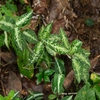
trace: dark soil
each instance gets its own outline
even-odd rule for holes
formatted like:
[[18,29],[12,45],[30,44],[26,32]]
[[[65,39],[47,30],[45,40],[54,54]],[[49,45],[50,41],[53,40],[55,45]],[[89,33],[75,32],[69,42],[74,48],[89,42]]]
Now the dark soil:
[[[90,53],[90,57],[91,67],[93,67],[95,68],[91,70],[100,74],[100,56],[99,58],[100,52],[100,0],[24,0],[26,4],[22,5],[16,0],[15,0],[16,1],[15,3],[17,6],[19,10],[18,14],[20,15],[26,12],[25,11],[24,9],[23,9],[25,5],[30,5],[33,10],[34,13],[29,28],[33,30],[37,33],[40,28],[42,25],[46,25],[52,21],[53,21],[53,26],[51,35],[53,33],[59,33],[59,28],[62,27],[65,31],[67,35],[70,42],[74,40],[74,39],[78,39],[82,41],[83,43],[83,48],[89,51]],[[2,65],[0,68],[0,94],[5,95],[11,90],[13,89],[17,91],[21,91],[21,96],[23,97],[27,96],[28,92],[28,90],[43,92],[46,96],[44,96],[44,100],[48,100],[47,99],[47,95],[51,93],[51,88],[50,84],[45,84],[43,83],[39,85],[36,85],[35,81],[36,79],[35,77],[31,80],[21,76],[18,70],[16,62],[16,58],[17,58],[13,50],[9,51],[6,47],[2,47],[1,49],[0,47],[0,62]],[[70,63],[69,59],[67,57],[63,56],[60,57],[65,60],[65,66],[70,66],[66,68],[69,74],[70,71],[70,75],[71,74],[69,79],[65,81],[69,81],[68,85],[66,86],[67,82],[65,85],[67,89],[66,90],[69,94],[69,92],[76,93],[76,86],[73,81],[74,77],[73,72],[71,72]],[[78,87],[80,88],[83,85],[83,81]],[[93,24],[92,25],[88,24],[90,23],[93,22]],[[3,3],[5,2],[1,2],[1,4]],[[86,22],[90,20],[90,22]]]

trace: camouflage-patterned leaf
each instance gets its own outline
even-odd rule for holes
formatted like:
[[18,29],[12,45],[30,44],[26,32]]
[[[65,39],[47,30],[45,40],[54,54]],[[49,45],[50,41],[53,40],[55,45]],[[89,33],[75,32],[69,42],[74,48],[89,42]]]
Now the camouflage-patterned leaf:
[[10,49],[8,40],[8,36],[6,31],[4,31],[5,38],[4,41],[7,48]]
[[43,41],[41,40],[46,40],[50,34],[52,26],[51,22],[50,24],[49,24],[45,27],[46,28],[42,27],[38,35],[40,40]]
[[71,49],[69,55],[73,55],[75,53],[81,48],[82,44],[82,42],[78,40],[74,40],[71,44]]
[[81,79],[82,80],[85,82],[87,82],[89,78],[89,73],[90,63],[87,55],[87,51],[85,55],[85,53],[83,49],[79,49],[81,50],[77,52],[79,53],[75,53],[73,57],[72,62],[73,70],[74,70],[77,81],[80,83]]
[[33,43],[37,43],[38,42],[37,37],[34,31],[33,31],[29,29],[28,29],[24,31],[22,35],[23,35],[23,37],[28,41],[26,42]]
[[14,48],[16,51],[16,52],[19,51],[23,51],[23,48],[25,48],[25,43],[22,37],[22,35],[18,27],[16,27],[15,26],[14,31],[12,34],[12,44]]
[[77,80],[79,84],[82,79],[82,69],[79,61],[77,60],[80,60],[76,57],[75,56],[72,60],[72,64],[75,75],[76,80],[77,78]]
[[26,25],[30,20],[32,17],[33,10],[32,12],[32,10],[29,12],[24,14],[20,17],[19,18],[16,22],[16,25],[17,27]]
[[[24,49],[22,53],[21,51],[20,54],[17,60],[18,67],[21,74],[29,78],[32,78],[34,74],[34,66],[35,65],[31,64],[28,66],[26,65],[30,62],[28,62],[30,51],[29,53],[28,49]],[[26,68],[26,66],[27,66],[27,67]]]
[[61,39],[63,43],[63,44],[69,51],[70,47],[67,36],[66,36],[64,31],[61,27],[60,31]]
[[55,57],[55,71],[56,73],[65,74],[65,70],[64,63],[62,60]]
[[51,41],[55,43],[56,41],[56,43],[61,42],[61,38],[59,34],[50,34],[49,39],[48,37],[48,41]]
[[3,18],[5,19],[0,20],[0,28],[5,31],[7,32],[11,32],[14,28],[15,20],[8,16],[7,16],[5,17]]
[[37,62],[37,61],[42,54],[44,49],[44,46],[42,42],[38,42],[34,48],[33,52],[30,56],[29,63],[30,61],[29,65],[30,64]]
[[46,65],[46,67],[50,68],[52,63],[52,57],[44,50],[42,54],[39,58],[37,62],[37,65],[40,65],[43,61]]
[[45,26],[42,26],[39,31],[38,34],[39,37],[43,32],[45,28]]
[[54,51],[51,47],[47,46],[46,45],[46,49],[48,53],[52,56],[56,56],[57,52]]
[[65,76],[62,74],[55,74],[53,79],[52,82],[52,90],[55,95],[57,93],[60,94],[64,92],[63,84]]
[[54,54],[67,54],[68,52],[68,50],[64,47],[61,45],[57,43],[52,42],[54,41],[49,41],[49,39],[43,43],[46,43],[46,48],[48,52],[49,53],[54,56],[56,55]]

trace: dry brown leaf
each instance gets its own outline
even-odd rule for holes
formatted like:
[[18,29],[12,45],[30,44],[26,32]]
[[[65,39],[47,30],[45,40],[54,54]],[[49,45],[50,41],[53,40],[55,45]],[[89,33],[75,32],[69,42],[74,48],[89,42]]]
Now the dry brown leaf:
[[73,10],[70,6],[70,4],[68,0],[52,0],[51,3],[48,16],[47,17],[47,23],[51,23],[50,22],[55,20],[56,19],[60,19],[64,18],[65,15],[67,18],[71,18],[76,17],[76,15],[73,11]]
[[4,61],[8,63],[13,62],[17,59],[16,58],[13,53],[9,52],[2,52],[1,51],[0,56]]
[[67,89],[70,87],[74,79],[74,72],[75,71],[71,70],[66,77],[64,81],[64,88]]
[[46,15],[47,14],[48,4],[47,0],[33,0],[33,11],[38,14],[41,14]]
[[43,92],[43,88],[42,84],[37,85],[35,82],[35,81],[30,80],[26,78],[23,78],[22,81],[22,85],[24,88],[24,89],[28,91],[29,90],[37,92]]
[[62,19],[58,20],[57,20],[53,23],[52,32],[53,33],[59,33],[59,29],[62,28],[64,28],[65,24],[65,21]]
[[100,55],[97,56],[93,59],[91,61],[91,66],[90,71],[93,72],[98,73],[96,74],[100,75]]
[[6,93],[8,94],[11,90],[15,90],[17,93],[17,91],[21,92],[22,88],[22,85],[20,80],[17,76],[13,71],[9,71],[8,83],[7,87],[8,86],[6,89]]
[[65,8],[68,4],[67,0],[52,0],[51,2],[50,9],[47,21],[49,23],[57,18],[59,13],[61,13],[62,10],[65,9]]

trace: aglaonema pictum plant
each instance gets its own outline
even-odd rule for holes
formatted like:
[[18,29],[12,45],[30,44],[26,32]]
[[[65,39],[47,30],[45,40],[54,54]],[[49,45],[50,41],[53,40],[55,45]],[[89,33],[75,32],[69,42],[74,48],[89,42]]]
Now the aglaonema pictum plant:
[[[36,33],[30,29],[24,29],[23,27],[29,23],[32,17],[32,11],[29,12],[21,16],[17,19],[14,19],[8,16],[4,16],[0,21],[0,27],[4,32],[5,39],[5,43],[7,47],[10,46],[11,48],[11,45],[14,49],[18,58],[17,59],[17,63],[21,74],[28,77],[28,78],[32,78],[34,74],[34,65],[38,66],[39,64],[41,67],[41,63],[44,62],[45,66],[45,70],[52,69],[51,65],[55,66],[54,67],[54,70],[55,72],[51,82],[52,86],[52,91],[57,98],[59,98],[59,95],[64,92],[63,84],[65,76],[65,72],[64,61],[61,61],[63,60],[57,58],[57,55],[65,55],[69,57],[71,59],[72,63],[72,67],[74,71],[76,80],[80,83],[82,79],[86,84],[89,78],[89,73],[90,63],[88,58],[90,53],[82,48],[82,42],[78,40],[75,40],[71,43],[69,43],[68,39],[65,33],[61,27],[60,32],[59,34],[50,34],[52,29],[52,23],[51,23],[46,26],[42,26],[38,33],[38,35],[34,34]],[[0,39],[3,38],[4,38],[1,34]],[[32,44],[36,45],[33,47],[30,45]],[[52,65],[53,60],[54,58],[54,62]],[[44,77],[42,74],[40,75],[41,78],[41,75]],[[2,42],[1,45],[2,47]],[[51,75],[50,72],[49,74]],[[38,75],[37,76],[39,79]],[[43,73],[45,73],[44,71]]]

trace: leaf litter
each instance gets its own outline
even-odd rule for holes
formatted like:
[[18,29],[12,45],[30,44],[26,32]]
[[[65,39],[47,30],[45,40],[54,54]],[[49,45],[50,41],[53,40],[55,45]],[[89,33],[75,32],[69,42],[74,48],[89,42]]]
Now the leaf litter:
[[[34,12],[34,14],[29,27],[28,25],[27,27],[37,32],[38,30],[43,24],[46,25],[52,21],[53,21],[53,24],[52,33],[59,33],[59,28],[62,27],[66,33],[70,42],[75,39],[78,39],[82,41],[83,43],[83,48],[87,50],[91,53],[90,57],[91,67],[90,72],[98,72],[96,73],[100,74],[100,0],[55,0],[24,0],[24,2],[31,5]],[[24,96],[28,95],[28,90],[32,90],[40,92],[44,92],[46,95],[43,100],[47,100],[47,96],[50,92],[51,94],[51,88],[50,84],[48,84],[44,85],[43,83],[39,85],[36,85],[35,80],[37,79],[33,78],[34,79],[30,80],[24,77],[21,77],[19,72],[17,68],[13,68],[16,67],[17,67],[16,62],[16,56],[4,48],[0,48],[0,73],[0,94],[6,95],[11,89],[21,91],[21,95],[25,95]],[[68,64],[69,62],[69,60],[68,59],[66,63],[65,63],[68,68],[66,69],[69,70],[69,71],[65,79],[64,84],[65,89],[69,92],[71,91],[75,92],[73,85],[74,84],[73,79],[74,81],[74,75],[73,71]],[[19,13],[22,13],[22,11],[19,11]],[[66,59],[66,57],[62,57],[65,59]],[[91,21],[93,21],[92,25],[91,22]],[[88,22],[86,25],[86,21]],[[81,87],[81,85],[78,86]],[[92,19],[90,20],[87,19]]]

